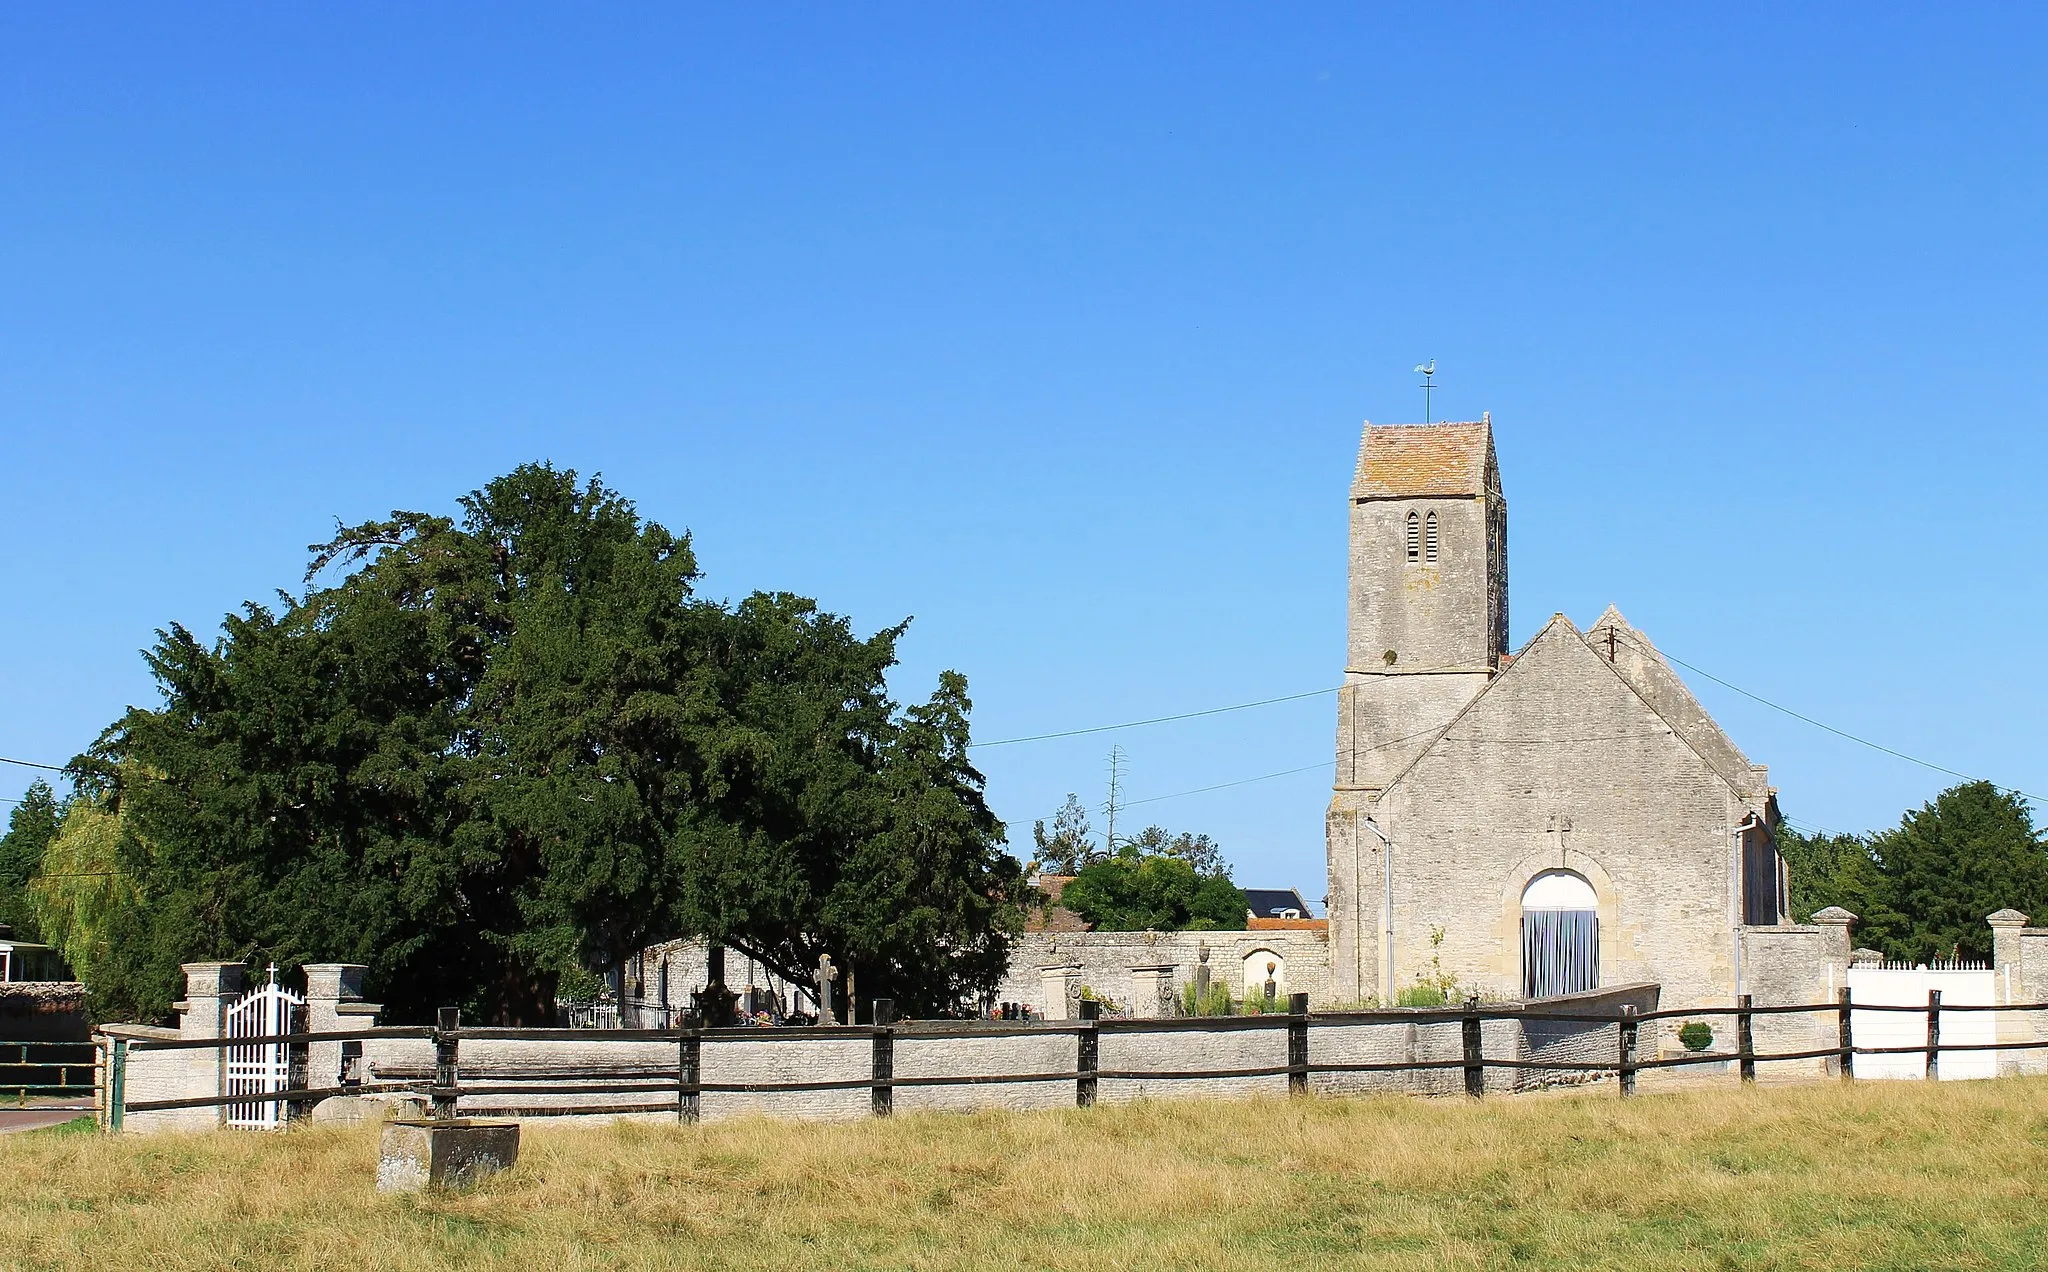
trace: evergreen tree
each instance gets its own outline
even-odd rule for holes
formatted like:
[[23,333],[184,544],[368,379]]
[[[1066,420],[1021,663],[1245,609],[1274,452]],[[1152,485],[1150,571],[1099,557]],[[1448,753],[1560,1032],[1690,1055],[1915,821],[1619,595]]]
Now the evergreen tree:
[[1774,830],[1777,845],[1786,867],[1792,921],[1805,924],[1816,911],[1836,905],[1862,917],[1872,915],[1880,908],[1888,908],[1883,876],[1866,836],[1822,832],[1809,836],[1782,822]]
[[29,901],[28,883],[41,870],[45,852],[58,833],[62,819],[59,806],[50,785],[40,778],[33,780],[10,814],[6,834],[0,838],[0,923],[9,924],[17,938],[30,941],[39,940],[40,928]]
[[1049,874],[1069,876],[1076,875],[1088,862],[1101,859],[1103,855],[1093,842],[1091,825],[1086,812],[1075,793],[1070,792],[1061,808],[1055,814],[1052,831],[1048,833],[1044,820],[1035,821],[1033,829],[1034,851],[1033,869]]
[[[901,626],[864,639],[802,597],[759,593],[730,608],[695,597],[696,562],[689,540],[643,521],[619,494],[545,465],[527,465],[461,500],[462,520],[406,512],[348,529],[314,550],[305,594],[230,615],[212,646],[173,625],[148,655],[165,705],[129,711],[79,763],[86,792],[126,827],[117,844],[137,901],[108,925],[97,992],[146,1016],[160,1015],[177,991],[177,963],[200,958],[362,961],[395,1020],[423,1020],[444,1003],[488,1023],[546,1023],[563,973],[612,966],[651,941],[692,934],[739,947],[795,981],[822,952],[857,971],[861,990],[928,1014],[980,998],[996,984],[1023,882],[968,763],[965,682],[949,674],[929,704],[900,713],[884,684]],[[350,571],[324,587],[313,581],[335,567]]]
[[2034,827],[2030,809],[2022,798],[1981,781],[1954,786],[1920,809],[1906,813],[1899,826],[1871,835],[1804,835],[1782,822],[1774,831],[1787,868],[1794,920],[1804,922],[1818,909],[1837,905],[1857,915],[1855,942],[1908,962],[1958,955],[1987,959],[1992,951],[1985,916],[2009,906],[2031,915],[2048,914],[2048,846]]
[[2009,907],[2033,915],[2048,915],[2048,846],[2034,827],[2026,800],[1982,780],[1952,787],[1921,808],[1907,813],[1898,827],[1874,835],[1871,846],[1886,882],[1886,910],[1867,918],[1857,938],[1894,956],[1915,961],[1958,955],[1988,960],[1992,952],[1986,915]]
[[1218,844],[1206,834],[1185,832],[1173,833],[1153,824],[1129,841],[1143,855],[1164,855],[1185,861],[1200,874],[1229,876],[1231,872]]

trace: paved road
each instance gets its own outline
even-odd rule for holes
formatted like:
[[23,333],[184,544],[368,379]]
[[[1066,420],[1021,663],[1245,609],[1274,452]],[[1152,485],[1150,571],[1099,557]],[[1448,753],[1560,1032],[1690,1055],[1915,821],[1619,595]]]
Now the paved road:
[[37,1129],[60,1124],[92,1113],[91,1106],[42,1106],[25,1108],[0,1108],[0,1134]]

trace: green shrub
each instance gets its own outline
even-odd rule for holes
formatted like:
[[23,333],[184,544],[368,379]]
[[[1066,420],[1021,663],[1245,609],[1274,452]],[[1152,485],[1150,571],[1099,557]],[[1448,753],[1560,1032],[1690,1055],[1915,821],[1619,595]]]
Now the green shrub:
[[1707,1022],[1695,1020],[1686,1023],[1678,1031],[1678,1039],[1690,1052],[1703,1052],[1710,1048],[1714,1039],[1713,1029]]
[[1445,1005],[1449,1001],[1446,988],[1431,984],[1420,984],[1399,990],[1396,997],[1396,1007],[1432,1007]]
[[1286,999],[1279,997],[1269,1004],[1261,990],[1253,990],[1246,993],[1240,1004],[1240,1014],[1249,1016],[1273,1013],[1286,1013]]
[[1228,985],[1219,981],[1212,981],[1208,987],[1207,994],[1198,1001],[1193,982],[1184,983],[1181,995],[1183,1013],[1188,1016],[1227,1016],[1233,1014],[1233,1005]]

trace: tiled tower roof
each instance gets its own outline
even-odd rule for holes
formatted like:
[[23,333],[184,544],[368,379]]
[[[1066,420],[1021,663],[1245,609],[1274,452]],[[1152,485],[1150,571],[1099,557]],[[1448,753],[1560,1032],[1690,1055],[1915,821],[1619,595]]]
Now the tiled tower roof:
[[1490,421],[1366,427],[1352,494],[1357,500],[1431,496],[1478,496],[1499,482],[1494,464]]

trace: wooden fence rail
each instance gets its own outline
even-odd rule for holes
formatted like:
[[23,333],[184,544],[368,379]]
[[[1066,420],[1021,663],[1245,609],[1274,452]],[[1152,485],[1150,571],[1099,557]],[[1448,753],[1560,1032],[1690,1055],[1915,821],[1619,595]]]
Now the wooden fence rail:
[[[1741,1082],[1755,1082],[1758,1064],[1820,1059],[1836,1060],[1842,1078],[1855,1077],[1855,1056],[1924,1054],[1927,1078],[1935,1079],[1943,1052],[2048,1050],[2048,1040],[1953,1043],[1941,1041],[1940,1016],[1959,1011],[2048,1012],[2048,1003],[1990,1006],[1942,1004],[1940,991],[1931,991],[1926,1006],[1854,1003],[1845,988],[1833,1003],[1757,1006],[1745,994],[1731,1007],[1591,1014],[1482,1006],[1476,999],[1447,1009],[1310,1013],[1306,994],[1292,995],[1286,1015],[1135,1020],[1100,1020],[1098,1002],[1083,1000],[1080,1020],[1036,1023],[898,1022],[888,1001],[877,1001],[875,1025],[780,1028],[705,1028],[688,1014],[677,1028],[651,1030],[463,1028],[456,1008],[442,1008],[435,1027],[390,1027],[214,1040],[102,1036],[94,1072],[109,1129],[121,1129],[125,1114],[273,1102],[304,1105],[330,1096],[406,1092],[427,1100],[436,1117],[454,1117],[464,1099],[606,1095],[641,1098],[625,1104],[493,1104],[484,1112],[524,1117],[670,1113],[682,1124],[700,1119],[704,1095],[866,1091],[873,1116],[891,1116],[898,1089],[1073,1083],[1076,1106],[1093,1106],[1103,1081],[1175,1081],[1285,1077],[1289,1093],[1306,1093],[1314,1076],[1459,1071],[1466,1096],[1483,1097],[1488,1070],[1616,1077],[1619,1095],[1633,1096],[1642,1071],[1734,1062]],[[369,1040],[412,1040],[432,1043],[432,1069],[395,1070],[393,1080],[270,1092],[138,1101],[126,1099],[128,1058],[135,1052]],[[1285,1031],[1284,1064],[1163,1069],[1101,1068],[1102,1035],[1190,1032]],[[899,1041],[954,1038],[1055,1037],[1074,1037],[1073,1067],[989,1074],[897,1075],[896,1050]],[[859,1078],[705,1081],[704,1050],[734,1043],[818,1042],[867,1040],[868,1072]],[[466,1042],[667,1044],[676,1047],[674,1064],[609,1068],[572,1065],[532,1072],[473,1069],[465,1081],[461,1045]],[[1311,1060],[1309,1042],[1313,1028],[1456,1023],[1459,1054],[1444,1059],[1352,1062]],[[1485,1055],[1484,1026],[1489,1020],[1616,1027],[1611,1060],[1537,1060]],[[1642,1024],[1665,1020],[1734,1017],[1736,1049],[1644,1058],[1637,1053]],[[1774,1052],[1757,1051],[1753,1026],[1756,1016],[1832,1014],[1836,1021],[1834,1046]],[[1853,1033],[1854,1011],[1916,1012],[1927,1018],[1926,1043],[1907,1046],[1858,1046]]]

